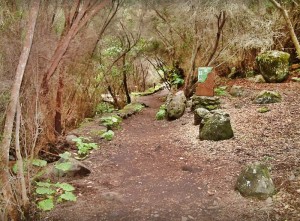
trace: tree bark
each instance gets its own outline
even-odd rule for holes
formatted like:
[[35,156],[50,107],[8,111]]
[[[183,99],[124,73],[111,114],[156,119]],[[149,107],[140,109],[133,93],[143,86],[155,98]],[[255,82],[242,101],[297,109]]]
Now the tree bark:
[[51,59],[50,65],[48,69],[45,73],[43,77],[42,84],[42,92],[45,96],[49,91],[49,81],[54,74],[58,67],[62,58],[67,51],[68,48],[71,41],[76,35],[81,28],[85,26],[90,19],[98,12],[108,4],[112,0],[105,0],[92,7],[92,9],[90,5],[91,3],[90,1],[86,1],[82,8],[78,13],[76,16],[76,13],[72,13],[71,17],[69,19],[71,23],[70,28],[66,34],[60,41]]
[[61,72],[59,73],[58,86],[56,100],[55,120],[55,131],[57,135],[61,135],[62,133],[62,105],[63,89],[64,85],[63,80],[63,72]]
[[128,87],[127,78],[126,63],[126,55],[124,55],[122,60],[123,68],[122,72],[123,76],[123,85],[126,97],[127,103],[128,104],[132,103],[131,102],[131,99]]
[[296,35],[292,24],[287,11],[284,7],[275,0],[270,0],[276,8],[280,10],[282,14],[286,21],[287,27],[289,31],[291,38],[296,50],[298,59],[300,59],[300,45]]
[[16,112],[17,103],[19,99],[20,89],[22,82],[26,66],[32,45],[36,22],[39,10],[40,0],[34,0],[29,14],[28,26],[23,48],[19,61],[18,66],[16,72],[15,80],[11,92],[11,100],[8,106],[6,116],[5,124],[3,134],[3,139],[0,146],[1,159],[0,160],[0,183],[2,187],[2,192],[7,206],[8,216],[10,220],[18,220],[19,216],[10,181],[10,175],[8,166],[9,160],[9,151],[11,143],[13,126],[15,116]]
[[212,52],[205,66],[209,66],[211,63],[215,54],[216,54],[219,44],[221,36],[222,31],[226,21],[226,13],[227,12],[223,11],[217,16],[217,24],[218,28],[215,42]]

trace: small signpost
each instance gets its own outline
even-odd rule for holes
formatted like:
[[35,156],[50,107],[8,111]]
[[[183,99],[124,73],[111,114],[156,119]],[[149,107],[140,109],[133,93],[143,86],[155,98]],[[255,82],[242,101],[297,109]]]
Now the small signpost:
[[196,95],[199,96],[214,96],[215,78],[215,72],[214,72],[212,67],[199,67],[198,70],[198,84],[196,88]]

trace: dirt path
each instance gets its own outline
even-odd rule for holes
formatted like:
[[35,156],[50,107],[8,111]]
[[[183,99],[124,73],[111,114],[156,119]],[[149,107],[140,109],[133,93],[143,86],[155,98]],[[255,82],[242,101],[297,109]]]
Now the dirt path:
[[[252,104],[250,97],[242,98],[222,97],[222,108],[230,113],[235,135],[234,139],[219,142],[203,141],[197,140],[198,127],[193,126],[193,114],[188,112],[180,119],[172,122],[162,121],[155,121],[155,115],[162,102],[160,98],[166,95],[164,91],[148,97],[143,97],[142,101],[149,106],[140,113],[124,121],[120,130],[116,132],[116,137],[112,142],[101,142],[101,150],[94,153],[84,162],[92,168],[92,174],[86,178],[72,181],[73,185],[77,187],[78,198],[76,203],[65,203],[57,206],[55,210],[46,215],[45,220],[91,220],[140,221],[144,220],[163,221],[185,221],[192,220],[207,221],[214,220],[218,221],[249,220],[257,221],[262,220],[272,220],[273,201],[257,201],[243,198],[233,190],[237,175],[246,163],[261,160],[266,156],[273,159],[270,163],[277,171],[273,172],[279,183],[282,179],[283,172],[290,171],[299,164],[300,152],[299,126],[296,122],[300,120],[299,107],[300,100],[297,95],[300,91],[298,84],[283,84],[279,89],[278,85],[266,84],[261,86],[251,85],[252,90],[257,91],[267,86],[271,89],[276,89],[283,93],[284,102],[270,105],[271,111],[263,115],[257,112],[257,105]],[[286,158],[290,157],[287,163]]]

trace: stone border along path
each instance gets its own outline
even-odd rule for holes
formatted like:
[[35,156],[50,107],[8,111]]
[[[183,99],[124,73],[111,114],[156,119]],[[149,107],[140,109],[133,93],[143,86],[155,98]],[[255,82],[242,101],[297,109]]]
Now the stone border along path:
[[[241,197],[233,188],[238,174],[244,164],[257,158],[248,154],[240,142],[246,138],[241,138],[241,133],[237,132],[236,138],[226,141],[217,142],[205,141],[199,143],[196,137],[198,127],[193,125],[193,114],[187,110],[185,115],[177,121],[155,121],[155,115],[162,102],[161,98],[167,95],[165,90],[153,95],[140,98],[140,101],[149,106],[141,112],[126,120],[122,124],[122,129],[116,132],[116,138],[110,142],[101,142],[101,150],[94,152],[85,162],[92,170],[91,175],[86,178],[70,181],[77,189],[78,198],[76,203],[69,202],[59,205],[52,211],[44,216],[43,220],[106,220],[141,221],[145,220],[162,221],[186,221],[190,220],[209,221],[214,220],[219,221],[248,220],[258,221],[267,219],[272,208],[264,201],[257,201]],[[225,102],[224,107],[229,108],[232,104],[230,98],[222,98]],[[234,117],[233,112],[238,113],[241,109],[227,109],[233,117],[233,122],[238,119]],[[256,107],[253,112],[248,113],[252,117],[256,112]],[[233,149],[237,147],[241,150],[238,153]],[[238,125],[234,125],[235,129],[240,129]]]

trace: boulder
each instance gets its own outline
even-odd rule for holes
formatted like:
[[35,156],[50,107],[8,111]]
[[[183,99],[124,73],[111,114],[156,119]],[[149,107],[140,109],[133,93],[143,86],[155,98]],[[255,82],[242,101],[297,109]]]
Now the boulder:
[[40,172],[38,176],[34,177],[35,180],[46,180],[51,179],[49,180],[55,181],[59,180],[60,177],[75,178],[79,178],[87,176],[91,173],[91,171],[86,165],[79,161],[73,158],[63,159],[65,158],[60,158],[57,162],[49,164]]
[[199,128],[199,132],[200,130],[199,136],[200,140],[208,140],[217,141],[229,139],[233,137],[234,136],[233,131],[231,126],[229,114],[226,113],[220,110],[215,110],[210,113],[212,114],[207,114],[202,121]]
[[197,108],[194,112],[194,125],[200,125],[201,121],[203,120],[206,115],[210,113],[207,109],[203,108]]
[[259,199],[266,199],[274,194],[275,190],[275,187],[272,180],[268,169],[266,165],[258,163],[257,163],[246,166],[241,172],[241,173],[238,178],[236,184],[236,188],[241,194],[242,195],[246,197],[255,197]]
[[194,95],[192,98],[192,105],[191,110],[193,111],[198,108],[204,108],[208,110],[214,110],[220,108],[220,98],[215,96],[214,97],[202,96],[198,96]]
[[257,75],[255,76],[247,79],[250,81],[256,83],[266,83],[266,82],[263,76],[261,75]]
[[184,114],[186,106],[187,99],[186,98],[183,91],[180,91],[174,94],[171,94],[167,100],[166,110],[167,114],[167,119],[170,120],[174,120],[178,119]]
[[254,103],[259,104],[264,104],[277,103],[281,101],[281,96],[278,92],[263,90],[265,91],[261,91],[258,95],[257,94],[254,100]]
[[77,143],[74,141],[73,140],[79,137],[75,136],[77,135],[72,134],[68,134],[65,139],[67,144],[71,145],[75,145]]
[[230,90],[229,93],[231,96],[238,97],[244,96],[245,92],[243,87],[241,86],[233,85]]
[[273,50],[275,51],[268,51],[260,54],[256,57],[256,61],[260,71],[266,81],[270,83],[277,83],[281,82],[287,78],[289,73],[289,62],[290,54],[285,52],[277,51]]

